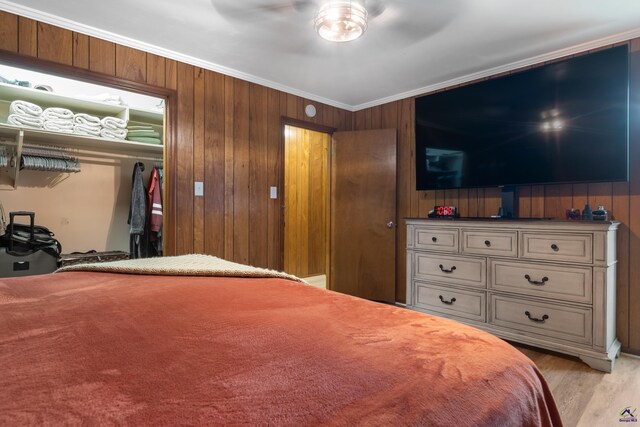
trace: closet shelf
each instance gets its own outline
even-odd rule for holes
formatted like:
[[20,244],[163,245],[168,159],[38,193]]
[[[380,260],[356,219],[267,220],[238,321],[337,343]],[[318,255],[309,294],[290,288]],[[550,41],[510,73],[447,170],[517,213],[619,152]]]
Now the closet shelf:
[[121,153],[157,154],[162,155],[163,151],[163,146],[136,142],[132,141],[110,139],[98,137],[90,137],[35,129],[23,128],[5,124],[0,124],[0,136],[11,140],[18,141],[21,132],[25,143],[34,143],[67,147],[79,149],[87,149],[98,151]]

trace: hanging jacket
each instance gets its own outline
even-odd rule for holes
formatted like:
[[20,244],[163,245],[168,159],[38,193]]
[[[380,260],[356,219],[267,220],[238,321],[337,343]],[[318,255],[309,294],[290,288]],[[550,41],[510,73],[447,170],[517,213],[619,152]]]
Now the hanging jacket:
[[146,200],[146,191],[144,185],[143,178],[144,164],[138,161],[134,166],[132,178],[132,191],[128,222],[130,226],[130,254],[132,258],[140,258],[146,256],[146,249],[143,249],[143,236],[145,232],[145,218],[147,213]]
[[149,184],[148,197],[149,209],[150,239],[152,241],[157,240],[157,234],[162,231],[163,219],[163,210],[162,197],[158,169],[154,168],[151,174]]

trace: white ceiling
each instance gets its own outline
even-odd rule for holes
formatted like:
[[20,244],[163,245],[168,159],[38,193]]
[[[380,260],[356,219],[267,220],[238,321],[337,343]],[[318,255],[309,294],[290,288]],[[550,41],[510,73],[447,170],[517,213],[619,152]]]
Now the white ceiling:
[[640,0],[368,0],[377,15],[370,20],[368,29],[361,39],[349,43],[333,44],[319,38],[313,29],[312,20],[319,0],[23,0],[11,2],[0,0],[1,9],[187,62],[340,107],[355,110],[425,92],[460,82],[575,52],[640,36]]

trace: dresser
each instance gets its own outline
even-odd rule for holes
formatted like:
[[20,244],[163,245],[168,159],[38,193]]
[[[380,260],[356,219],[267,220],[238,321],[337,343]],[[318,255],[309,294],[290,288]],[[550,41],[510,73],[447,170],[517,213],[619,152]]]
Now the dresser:
[[595,369],[610,372],[620,351],[620,343],[616,338],[616,232],[619,222],[526,220],[407,219],[407,308],[467,323],[505,339],[576,356]]

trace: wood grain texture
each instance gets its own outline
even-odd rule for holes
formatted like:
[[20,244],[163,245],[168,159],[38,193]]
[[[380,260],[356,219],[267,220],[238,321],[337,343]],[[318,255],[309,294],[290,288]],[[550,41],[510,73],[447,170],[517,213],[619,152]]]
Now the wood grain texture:
[[225,177],[224,200],[224,227],[225,231],[224,238],[224,258],[230,260],[234,260],[234,159],[235,155],[234,148],[234,111],[235,79],[227,76],[224,76],[224,110],[225,114],[224,118],[225,156],[224,173]]
[[50,61],[69,65],[73,65],[73,34],[71,31],[43,23],[39,22],[37,26],[38,30],[38,42],[37,46],[38,58]]
[[37,45],[38,41],[38,27],[36,21],[20,16],[18,19],[18,51],[20,54],[37,57],[38,47]]
[[[209,184],[205,180],[205,114],[206,110],[205,101],[205,71],[201,68],[194,68],[194,74],[193,107],[193,178],[194,182],[202,182],[205,187]],[[194,196],[193,203],[193,252],[198,253],[205,253],[205,200],[204,196]]]
[[177,62],[173,60],[169,59],[165,59],[165,87],[169,89],[177,89]]
[[89,44],[89,70],[115,76],[116,68],[116,48],[114,43],[109,42],[92,37],[90,37]]
[[268,89],[267,98],[267,177],[269,187],[276,186],[278,195],[276,199],[269,198],[268,203],[267,223],[268,259],[268,265],[272,268],[280,270],[283,269],[283,255],[282,251],[283,233],[282,211],[283,197],[284,145],[282,141],[284,136],[280,119],[280,105],[281,93],[272,89]]
[[115,58],[115,73],[117,77],[140,82],[145,82],[147,73],[147,62],[146,53],[136,49],[118,45],[116,45]]
[[233,238],[234,244],[233,261],[243,263],[249,263],[250,194],[250,155],[249,132],[250,125],[249,112],[250,108],[249,83],[241,80],[236,80],[234,85],[233,120],[233,144],[234,148],[233,165],[233,211],[234,221]]
[[163,87],[165,86],[165,75],[166,71],[165,58],[150,53],[146,53],[146,82],[151,85]]
[[204,234],[205,253],[224,258],[225,226],[225,130],[224,125],[225,113],[224,92],[225,94],[224,76],[218,73],[205,71],[205,115],[204,132],[205,174],[204,178],[205,186]]
[[[249,120],[249,173],[249,214],[250,218],[268,218],[269,192],[267,160],[268,154],[268,93],[267,88],[251,83],[249,93],[250,99]],[[249,224],[249,261],[251,265],[262,267],[268,267],[268,221],[258,221],[252,220]]]
[[85,69],[89,69],[89,36],[74,32],[72,40],[73,40],[73,66],[79,68]]
[[18,16],[4,11],[0,11],[0,49],[14,52],[18,52]]

